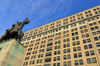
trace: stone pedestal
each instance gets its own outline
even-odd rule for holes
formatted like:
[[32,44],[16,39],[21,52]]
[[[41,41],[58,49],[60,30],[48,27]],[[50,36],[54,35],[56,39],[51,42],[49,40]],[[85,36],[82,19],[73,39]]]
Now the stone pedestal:
[[22,46],[20,42],[19,42],[14,39],[1,43],[0,44],[0,66],[21,66],[25,53],[26,49]]

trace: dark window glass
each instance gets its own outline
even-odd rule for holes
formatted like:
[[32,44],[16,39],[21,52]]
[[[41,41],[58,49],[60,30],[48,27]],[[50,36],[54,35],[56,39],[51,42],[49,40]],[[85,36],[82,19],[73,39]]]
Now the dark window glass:
[[56,66],[56,63],[54,63],[53,66]]
[[72,49],[74,50],[72,51],[76,51],[76,47]]
[[89,51],[85,52],[86,56],[89,56],[89,52],[87,52]]
[[97,25],[95,28],[95,29],[99,29]]
[[73,46],[77,45],[75,44],[77,43],[73,42]]
[[55,56],[57,53],[57,51],[55,51],[54,54]]
[[91,59],[89,59],[91,58],[87,59],[87,64],[91,64]]
[[79,39],[79,36],[76,36],[76,40]]
[[51,43],[47,44],[47,46],[52,46],[53,44],[54,43]]
[[98,49],[99,55],[100,53],[100,49]]
[[81,66],[82,64],[83,66],[83,60],[79,60]]
[[83,43],[86,43],[86,40],[83,40]]
[[89,39],[87,39],[87,42],[91,42],[91,40]]
[[70,51],[70,49],[67,49],[68,54]]
[[95,51],[90,51],[91,55],[95,55],[94,52]]
[[66,44],[64,44],[64,49],[66,46]]
[[80,41],[77,41],[77,45],[81,44],[80,43]]
[[57,63],[57,66],[60,66],[60,63]]
[[89,37],[89,34],[86,34],[86,37]]
[[72,33],[72,36],[74,36],[74,33]]
[[90,49],[93,48],[91,43],[89,46]]
[[78,53],[74,54],[74,58],[77,58],[77,54]]
[[98,43],[100,42],[96,43],[97,47],[100,47],[100,43]]
[[88,46],[86,45],[85,44],[84,49],[88,49]]
[[45,62],[51,62],[51,58],[47,58],[46,57]]
[[78,32],[75,32],[76,35],[78,35]]
[[94,63],[98,63],[97,62],[96,58],[92,58],[92,62]]
[[97,41],[98,39],[98,37],[94,37],[94,40]]
[[75,65],[78,65],[78,60],[76,60],[75,63]]
[[79,57],[82,57],[82,53],[78,53]]
[[56,57],[54,57],[54,61],[56,61]]
[[92,26],[92,23],[88,24],[91,26]]
[[94,30],[93,26],[91,29],[92,30]]

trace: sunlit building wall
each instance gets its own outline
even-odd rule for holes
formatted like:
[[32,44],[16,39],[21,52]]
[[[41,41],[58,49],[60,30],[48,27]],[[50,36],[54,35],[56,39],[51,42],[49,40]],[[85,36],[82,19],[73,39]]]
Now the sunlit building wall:
[[22,66],[100,66],[100,6],[98,6],[93,8],[92,8],[76,14],[70,16],[56,21],[45,25],[32,30],[26,32],[21,42],[27,50],[27,53],[26,51],[25,56],[22,63]]

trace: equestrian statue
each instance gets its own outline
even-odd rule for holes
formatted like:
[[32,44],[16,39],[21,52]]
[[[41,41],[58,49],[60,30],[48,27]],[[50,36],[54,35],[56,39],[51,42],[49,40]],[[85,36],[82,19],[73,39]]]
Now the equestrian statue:
[[26,23],[27,24],[30,23],[29,19],[26,18],[23,22],[17,22],[17,24],[13,24],[12,27],[12,28],[6,30],[6,31],[0,38],[0,42],[6,41],[10,39],[15,39],[20,41],[24,34],[22,31],[22,29]]

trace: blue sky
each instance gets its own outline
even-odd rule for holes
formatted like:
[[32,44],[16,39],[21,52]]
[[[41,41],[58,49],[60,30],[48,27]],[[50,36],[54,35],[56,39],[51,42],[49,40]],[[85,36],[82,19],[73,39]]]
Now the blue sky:
[[5,34],[6,29],[8,29],[12,27],[12,23],[13,24],[17,23],[17,21],[22,22],[27,16],[30,21],[31,22],[27,25],[23,27],[25,28],[22,29],[24,33],[27,31],[31,30],[35,28],[39,27],[52,22],[66,17],[80,12],[96,6],[100,5],[100,0],[0,0],[0,34],[1,36],[4,32]]

